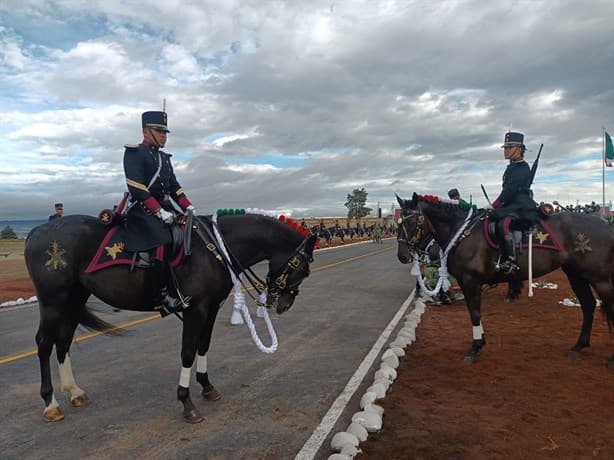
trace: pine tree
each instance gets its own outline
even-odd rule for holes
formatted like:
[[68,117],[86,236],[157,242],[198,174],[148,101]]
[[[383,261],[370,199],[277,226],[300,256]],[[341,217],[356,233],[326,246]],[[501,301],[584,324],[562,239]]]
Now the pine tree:
[[14,231],[10,226],[6,226],[0,233],[0,239],[18,239],[18,237]]

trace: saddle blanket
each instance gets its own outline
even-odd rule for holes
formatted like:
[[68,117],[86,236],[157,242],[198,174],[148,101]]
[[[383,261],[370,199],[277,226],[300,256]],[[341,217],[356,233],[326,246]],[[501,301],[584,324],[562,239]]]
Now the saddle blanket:
[[[133,262],[134,252],[129,252],[124,250],[125,230],[120,226],[113,226],[107,233],[103,239],[98,249],[96,254],[88,266],[85,272],[90,273],[113,266],[120,265],[131,265]],[[170,264],[175,267],[179,264],[183,256],[183,243],[177,255]],[[156,257],[162,258],[164,249],[163,245],[156,248]],[[138,268],[148,268],[140,266],[139,258],[137,257],[133,265]]]
[[[560,251],[561,247],[553,232],[547,223],[540,219],[533,234],[533,247],[547,249],[555,251]],[[484,221],[483,231],[488,244],[492,248],[498,248],[498,245],[489,231],[489,220],[487,217]],[[528,242],[529,232],[522,232],[522,239],[521,248],[528,248]]]

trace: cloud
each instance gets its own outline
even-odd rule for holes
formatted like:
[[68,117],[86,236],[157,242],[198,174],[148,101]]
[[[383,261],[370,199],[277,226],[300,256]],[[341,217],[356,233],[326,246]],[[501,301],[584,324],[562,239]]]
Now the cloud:
[[614,131],[612,75],[614,71],[614,31],[610,24],[614,6],[607,1],[512,4],[503,1],[409,2],[400,1],[312,2],[206,1],[188,4],[179,1],[139,2],[65,0],[51,4],[39,0],[7,1],[0,5],[0,111],[6,132],[0,151],[0,178],[3,182],[2,216],[34,217],[48,214],[49,203],[61,198],[68,212],[95,213],[119,200],[125,188],[122,169],[123,144],[140,142],[140,112],[161,108],[166,98],[171,132],[168,143],[180,181],[200,210],[250,206],[291,210],[306,214],[344,215],[345,196],[355,188],[366,187],[370,207],[378,202],[392,204],[395,192],[408,197],[413,191],[443,195],[453,186],[482,204],[481,182],[496,196],[505,164],[499,147],[508,128],[525,132],[530,162],[543,142],[545,146],[534,190],[537,198],[565,200],[569,194],[582,201],[601,200],[601,127]]

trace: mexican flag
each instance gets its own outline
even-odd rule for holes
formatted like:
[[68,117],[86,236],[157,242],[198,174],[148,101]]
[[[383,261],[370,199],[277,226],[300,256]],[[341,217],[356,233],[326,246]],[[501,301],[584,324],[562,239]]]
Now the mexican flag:
[[614,148],[611,137],[610,136],[607,132],[608,131],[604,131],[605,135],[605,147],[604,156],[605,166],[610,167],[614,166],[613,165],[614,157]]

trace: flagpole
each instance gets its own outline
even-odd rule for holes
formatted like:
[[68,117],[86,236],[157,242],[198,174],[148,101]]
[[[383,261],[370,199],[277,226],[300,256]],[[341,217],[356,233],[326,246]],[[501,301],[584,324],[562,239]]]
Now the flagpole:
[[605,163],[606,159],[605,152],[605,127],[602,126],[602,153],[603,151],[602,160],[602,206],[605,207]]

